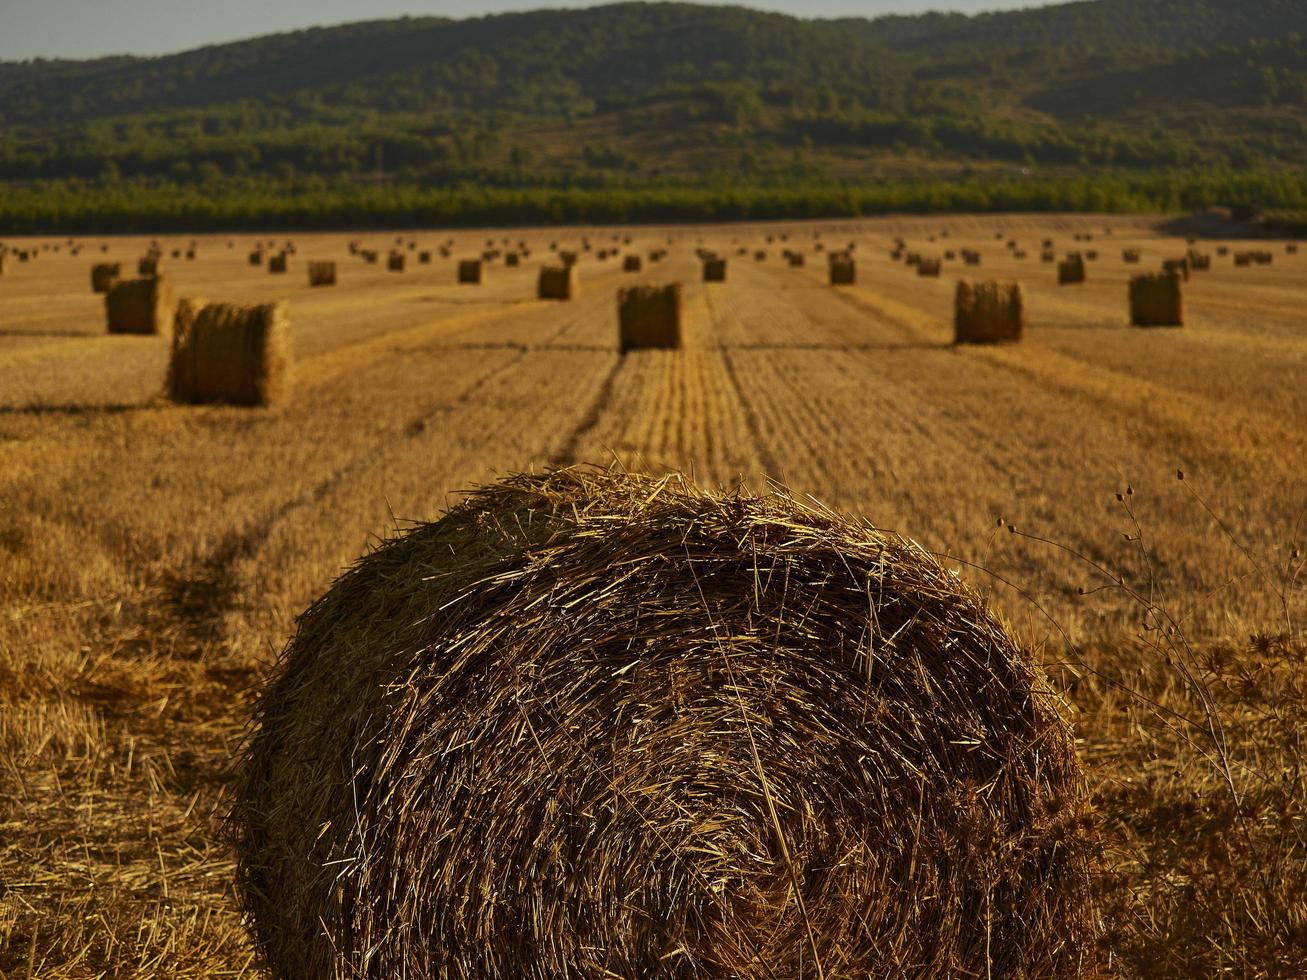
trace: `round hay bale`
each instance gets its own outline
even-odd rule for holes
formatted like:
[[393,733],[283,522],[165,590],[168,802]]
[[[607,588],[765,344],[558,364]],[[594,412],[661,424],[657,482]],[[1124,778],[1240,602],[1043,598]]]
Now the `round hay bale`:
[[1031,658],[973,591],[914,544],[783,494],[712,496],[677,475],[662,480],[572,468],[508,481],[477,493],[437,522],[419,526],[367,555],[305,613],[260,704],[241,766],[233,817],[242,898],[275,977],[730,977],[1075,976],[1094,961],[1082,774],[1058,703]]

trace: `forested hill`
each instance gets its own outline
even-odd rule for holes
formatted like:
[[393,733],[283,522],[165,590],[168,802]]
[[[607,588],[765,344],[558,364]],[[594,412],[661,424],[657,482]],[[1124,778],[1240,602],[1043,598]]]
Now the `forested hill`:
[[213,193],[263,181],[296,192],[331,186],[627,188],[721,179],[751,186],[808,181],[950,180],[994,172],[1032,179],[1093,178],[1182,170],[1209,174],[1296,171],[1307,158],[1307,4],[1296,0],[1099,0],[1006,13],[810,21],[738,7],[643,2],[455,20],[406,18],[287,33],[161,57],[0,63],[0,194],[30,193],[54,180],[117,188],[140,181]]

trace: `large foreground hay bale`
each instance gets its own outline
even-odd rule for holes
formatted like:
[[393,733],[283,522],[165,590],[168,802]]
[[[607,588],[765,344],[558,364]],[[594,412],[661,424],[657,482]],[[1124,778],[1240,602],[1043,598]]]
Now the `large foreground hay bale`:
[[1068,977],[1091,972],[1093,933],[1084,832],[1085,785],[1069,731],[1038,667],[977,594],[913,543],[784,495],[713,497],[686,482],[573,470],[508,480],[367,555],[306,612],[261,702],[237,783],[234,814],[241,892],[273,975],[282,978],[703,978]]
[[565,300],[575,299],[579,294],[579,275],[576,266],[546,266],[541,268],[538,281],[538,297],[542,299]]
[[122,268],[121,263],[97,263],[92,266],[91,273],[91,284],[93,293],[107,293],[114,283],[122,277]]
[[284,303],[244,307],[184,299],[178,308],[168,375],[169,395],[175,401],[185,403],[219,403],[272,406],[283,403],[290,395],[292,362],[290,326]]
[[482,259],[466,259],[459,262],[457,273],[457,282],[461,284],[473,284],[478,285],[483,282],[484,274],[484,264]]
[[107,332],[113,334],[167,335],[172,328],[175,306],[174,293],[170,282],[165,275],[160,275],[128,280],[118,280],[105,295]]
[[1142,327],[1183,327],[1183,290],[1182,279],[1178,272],[1168,272],[1158,275],[1144,275],[1132,277],[1129,284],[1129,296],[1132,325]]
[[621,352],[645,348],[680,348],[682,341],[683,296],[682,285],[676,284],[630,287],[621,289],[618,295],[619,317],[619,344]]
[[337,270],[335,261],[309,261],[308,268],[309,285],[313,287],[334,286],[337,280]]
[[1020,283],[1003,283],[991,281],[982,283],[959,282],[955,296],[955,343],[985,343],[1016,342],[1022,338],[1025,327],[1024,291]]

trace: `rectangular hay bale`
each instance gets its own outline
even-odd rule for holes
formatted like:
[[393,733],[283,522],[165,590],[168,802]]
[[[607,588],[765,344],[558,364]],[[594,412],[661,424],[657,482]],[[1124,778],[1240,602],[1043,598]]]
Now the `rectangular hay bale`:
[[1131,277],[1129,287],[1129,299],[1132,325],[1139,327],[1183,327],[1183,289],[1181,276],[1177,273],[1167,273]]
[[337,279],[337,270],[335,261],[309,261],[308,270],[309,286],[316,287],[335,286]]
[[723,258],[710,258],[703,262],[703,282],[725,282],[727,279],[727,260]]
[[165,275],[116,281],[105,294],[107,333],[114,334],[165,335],[171,330],[175,306],[173,290],[170,282]]
[[1072,254],[1058,264],[1058,281],[1059,285],[1078,284],[1086,283],[1087,275],[1084,259],[1078,254]]
[[576,266],[546,266],[541,269],[538,281],[538,299],[571,300],[579,296],[579,274]]
[[848,255],[837,253],[831,253],[829,265],[829,281],[831,285],[852,285],[856,283],[856,264],[854,259]]
[[244,307],[184,299],[178,308],[168,373],[168,389],[171,400],[181,403],[221,403],[255,406],[274,406],[285,402],[290,396],[292,364],[290,324],[285,305],[280,303]]
[[91,284],[93,293],[107,293],[114,283],[122,277],[122,268],[120,263],[97,263],[92,266],[91,275]]
[[978,283],[959,282],[955,296],[955,343],[996,343],[1021,341],[1025,327],[1024,291],[1021,284],[990,281]]
[[631,350],[651,348],[664,349],[679,349],[682,345],[683,287],[677,283],[667,285],[626,287],[620,290],[618,295],[619,317],[619,347],[623,354]]

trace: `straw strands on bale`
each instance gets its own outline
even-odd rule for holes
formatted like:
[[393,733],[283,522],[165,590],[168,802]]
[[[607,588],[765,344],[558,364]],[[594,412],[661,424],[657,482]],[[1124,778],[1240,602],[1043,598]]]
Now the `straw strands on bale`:
[[764,497],[708,495],[677,475],[660,480],[576,469],[514,479],[481,491],[434,524],[422,525],[365,557],[306,612],[260,705],[238,779],[234,814],[241,892],[274,977],[733,978],[1068,977],[1089,972],[1093,941],[1083,777],[1059,703],[1031,658],[977,595],[916,545],[777,491]]
[[955,298],[955,343],[986,343],[1015,342],[1021,340],[1025,327],[1025,313],[1024,292],[1020,283],[991,282],[980,283],[958,282]]
[[541,268],[538,281],[538,299],[564,300],[575,299],[579,294],[579,275],[576,266],[546,266]]
[[334,286],[337,280],[336,262],[332,261],[309,261],[308,268],[309,285],[313,287]]
[[105,295],[107,332],[113,334],[166,335],[171,330],[175,307],[174,293],[170,282],[165,275],[115,281]]
[[91,284],[93,293],[107,293],[114,283],[120,279],[122,274],[122,268],[120,263],[97,263],[92,266],[91,275]]
[[290,395],[292,365],[290,323],[283,303],[247,307],[206,303],[201,300],[183,300],[178,308],[168,375],[169,396],[176,402],[273,406],[285,402]]
[[703,282],[725,282],[727,278],[727,259],[718,257],[705,259],[703,266]]
[[646,348],[678,348],[682,346],[683,289],[680,283],[664,285],[630,287],[621,289],[618,295],[619,319],[619,347],[623,354],[631,350]]
[[1078,254],[1071,254],[1063,261],[1058,264],[1058,281],[1060,285],[1073,284],[1081,284],[1085,282],[1087,277],[1085,263],[1083,257]]
[[1183,327],[1183,290],[1182,279],[1178,273],[1165,273],[1158,275],[1143,275],[1130,278],[1129,295],[1132,325],[1140,327]]
[[457,273],[457,281],[461,284],[481,284],[483,280],[483,261],[479,259],[466,259],[459,262]]

